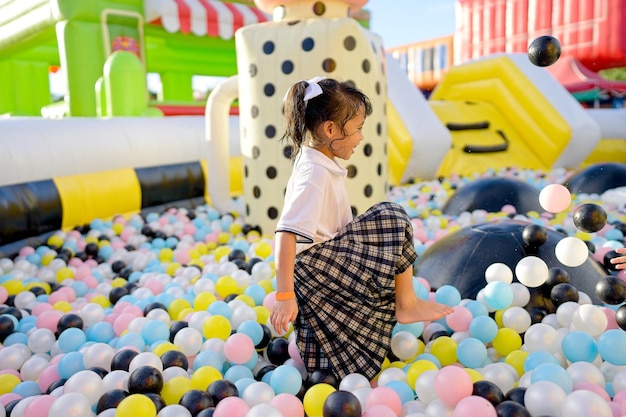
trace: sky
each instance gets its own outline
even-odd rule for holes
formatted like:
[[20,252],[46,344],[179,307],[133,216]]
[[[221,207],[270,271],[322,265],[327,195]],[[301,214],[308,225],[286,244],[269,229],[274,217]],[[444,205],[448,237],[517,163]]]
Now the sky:
[[364,8],[370,11],[370,30],[381,36],[385,47],[393,47],[453,34],[455,29],[455,0],[369,0]]

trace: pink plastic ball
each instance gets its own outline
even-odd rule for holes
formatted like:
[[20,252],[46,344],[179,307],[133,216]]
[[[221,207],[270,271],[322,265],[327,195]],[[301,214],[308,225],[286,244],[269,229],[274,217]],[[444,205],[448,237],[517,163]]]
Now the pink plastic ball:
[[474,417],[478,416],[485,417],[497,417],[497,413],[491,402],[484,398],[479,396],[473,396],[473,395],[464,398],[458,402],[455,408],[453,416],[456,417]]
[[467,331],[473,318],[471,311],[465,307],[461,306],[456,306],[453,312],[446,317],[446,323],[452,330],[457,331]]
[[291,394],[286,393],[282,393],[277,395],[270,400],[270,404],[277,408],[284,416],[297,417],[304,417],[304,408],[301,400],[297,397]]
[[60,379],[60,378],[56,364],[51,364],[45,369],[41,372],[37,381],[39,387],[42,392],[46,392],[49,386],[54,382]]
[[49,395],[41,395],[30,402],[26,407],[23,414],[23,417],[48,417],[50,408],[57,398],[53,396]]
[[396,417],[400,415],[393,410],[387,406],[380,404],[368,406],[362,414],[362,417]]
[[228,337],[224,344],[224,353],[228,361],[236,365],[239,365],[247,363],[255,353],[255,347],[251,338],[247,335],[243,333],[235,333]]
[[461,367],[450,365],[440,369],[434,379],[434,390],[438,397],[445,403],[453,407],[457,405],[461,400],[471,395],[473,391],[473,383],[469,374]]
[[21,400],[22,398],[19,394],[13,393],[5,393],[7,394],[0,395],[0,405],[1,403],[4,407],[5,406],[9,403],[15,400]]
[[[384,406],[390,409],[396,415],[400,415],[402,408],[402,404],[400,396],[392,389],[384,386],[374,388],[369,394],[366,400],[365,407],[366,410],[376,406]],[[373,416],[376,414],[370,414]]]
[[551,213],[559,213],[565,211],[571,203],[571,195],[568,189],[564,186],[560,184],[549,184],[540,191],[539,198],[539,203],[544,210]]
[[62,314],[59,310],[50,310],[42,313],[37,317],[36,324],[37,328],[46,328],[56,333],[58,322]]
[[231,396],[222,399],[217,405],[214,412],[213,417],[245,417],[250,408],[248,404],[242,399],[238,397]]

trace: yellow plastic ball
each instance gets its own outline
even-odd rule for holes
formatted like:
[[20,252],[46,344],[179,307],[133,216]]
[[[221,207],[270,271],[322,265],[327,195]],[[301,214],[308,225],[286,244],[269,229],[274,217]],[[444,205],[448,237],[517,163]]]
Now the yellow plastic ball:
[[122,287],[128,283],[128,282],[126,279],[119,277],[115,278],[111,281],[111,287],[114,288],[118,287]]
[[246,237],[248,241],[249,242],[258,242],[261,238],[261,236],[259,232],[255,230],[251,230],[251,231],[247,233]]
[[56,310],[61,311],[65,313],[72,311],[72,306],[69,302],[65,301],[58,301],[53,304],[53,309]]
[[194,248],[192,249],[190,249],[189,252],[190,259],[195,260],[199,259],[201,255],[200,251],[198,249]]
[[503,315],[505,311],[505,309],[501,309],[503,310],[499,310],[495,311],[494,316],[494,320],[498,326],[500,328],[501,328],[505,327],[503,321]]
[[156,417],[157,411],[155,404],[149,397],[142,394],[131,394],[120,402],[116,408],[115,413],[115,417]]
[[209,253],[209,250],[207,244],[200,242],[196,244],[193,250],[197,251],[200,255],[205,255]]
[[271,313],[269,309],[267,307],[263,306],[256,306],[255,305],[254,310],[256,312],[257,322],[260,324],[266,324],[268,320]]
[[188,300],[181,298],[179,298],[172,301],[168,307],[168,311],[170,316],[173,320],[177,320],[180,312],[184,310],[192,307]]
[[217,240],[218,244],[225,245],[229,243],[232,238],[232,236],[230,233],[224,232],[220,232],[218,235]]
[[273,250],[272,246],[267,242],[263,241],[257,243],[254,250],[255,254],[263,259],[265,259],[272,254]]
[[124,225],[120,223],[115,223],[112,225],[112,229],[117,236],[119,236],[124,229]]
[[239,286],[237,282],[233,277],[229,276],[221,276],[217,281],[215,285],[216,292],[220,297],[224,298],[232,294],[240,294]]
[[233,235],[237,235],[241,233],[242,231],[242,225],[238,223],[232,223],[229,228],[229,232]]
[[519,377],[525,373],[524,367],[524,363],[528,355],[528,352],[520,350],[514,350],[507,355],[504,361],[508,364],[512,366],[517,372]]
[[172,262],[168,264],[166,268],[166,273],[171,276],[175,276],[177,270],[183,266],[180,263],[176,262]]
[[74,272],[71,268],[67,267],[62,267],[57,271],[56,276],[56,281],[59,283],[63,282],[66,279],[71,279],[75,276]]
[[303,404],[305,412],[308,416],[323,416],[323,405],[329,395],[337,390],[332,385],[324,383],[314,385],[306,391],[303,400]]
[[47,245],[50,246],[58,247],[59,248],[63,246],[64,240],[61,236],[57,235],[53,235],[49,237],[47,241]]
[[51,292],[51,288],[49,284],[45,282],[30,282],[25,286],[25,290],[29,290],[35,288],[35,287],[42,288],[48,296]]
[[180,348],[174,344],[168,341],[163,341],[165,342],[160,343],[152,348],[152,353],[160,357],[160,356],[169,351],[175,350],[176,351],[180,351]]
[[16,279],[10,279],[3,283],[2,286],[4,286],[7,291],[8,295],[16,295],[24,290],[24,286],[22,282],[20,280]]
[[258,285],[259,285],[265,290],[266,294],[270,294],[269,293],[274,291],[275,290],[274,285],[272,280],[269,279],[259,280]]
[[55,259],[56,255],[57,254],[51,253],[47,253],[42,256],[41,261],[42,266],[47,266]]
[[179,312],[176,320],[182,321],[186,321],[188,315],[193,313],[197,310],[192,309],[194,308],[188,307],[190,308],[185,308],[183,309]]
[[428,370],[439,370],[438,366],[434,363],[425,359],[421,359],[416,361],[410,365],[407,371],[407,383],[412,387],[414,387],[417,380],[422,373]]
[[104,308],[110,307],[111,305],[110,300],[106,297],[103,295],[97,295],[93,297],[92,297],[90,301],[92,303],[98,304],[99,305]]
[[220,246],[215,249],[214,254],[215,259],[218,263],[224,256],[228,256],[231,250],[231,248],[227,246]]
[[435,339],[432,344],[429,352],[439,359],[441,366],[445,366],[453,364],[457,361],[457,355],[456,353],[458,344],[455,340],[448,336],[442,336]]
[[198,369],[194,371],[191,377],[191,384],[193,389],[203,390],[203,391],[207,389],[209,385],[215,381],[223,379],[222,375],[216,368],[206,365],[208,366],[203,366]]
[[508,328],[501,328],[492,342],[492,344],[497,353],[502,356],[506,356],[512,352],[521,348],[522,344],[522,338],[517,332],[512,329]]
[[171,262],[173,258],[174,254],[172,249],[167,247],[161,249],[158,256],[160,261],[163,262]]
[[472,383],[474,383],[478,381],[484,380],[484,378],[482,374],[476,370],[471,368],[465,368],[465,370],[469,375],[472,381]]
[[98,243],[99,248],[101,248],[106,246],[110,246],[111,242],[107,239],[101,239],[103,240],[99,240]]
[[251,307],[255,307],[255,303],[254,299],[250,296],[246,294],[241,294],[234,298],[237,300],[240,300],[244,302],[247,305]]
[[99,240],[96,236],[88,236],[84,238],[85,244],[94,243],[98,244]]
[[196,311],[207,311],[209,306],[216,301],[217,297],[213,293],[207,292],[202,292],[197,294],[194,300],[194,304],[193,306]]
[[217,338],[225,341],[230,335],[232,328],[230,321],[226,317],[218,315],[214,315],[206,319],[203,325],[203,332],[204,336],[208,339],[213,338]]
[[182,376],[178,376],[172,378],[166,382],[165,382],[161,391],[161,395],[167,405],[178,404],[182,396],[187,392],[192,389],[192,383],[190,379],[186,377]]
[[22,382],[18,376],[11,374],[7,374],[0,375],[0,395],[11,393],[16,386]]
[[210,252],[215,250],[218,247],[217,242],[207,242],[206,245],[207,249],[207,253],[211,253]]

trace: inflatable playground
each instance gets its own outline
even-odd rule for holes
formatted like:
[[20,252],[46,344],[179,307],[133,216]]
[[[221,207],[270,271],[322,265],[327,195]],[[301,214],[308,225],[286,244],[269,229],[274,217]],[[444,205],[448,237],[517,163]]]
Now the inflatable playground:
[[[297,1],[137,0],[0,0],[0,302],[0,415],[39,416],[227,416],[268,417],[315,416],[470,417],[482,408],[485,416],[618,416],[626,413],[626,320],[624,274],[608,262],[624,244],[626,223],[626,109],[585,109],[546,69],[533,64],[526,53],[492,53],[451,67],[427,99],[412,83],[359,13],[366,0]],[[374,110],[364,127],[364,142],[347,166],[349,191],[354,213],[361,213],[375,202],[388,199],[402,203],[412,220],[417,253],[414,284],[417,295],[455,306],[455,314],[436,322],[396,325],[388,359],[374,382],[355,374],[340,381],[326,372],[306,374],[292,334],[278,335],[266,321],[274,301],[272,230],[282,207],[283,191],[290,172],[289,151],[278,141],[284,126],[279,109],[285,92],[293,82],[319,75],[354,81],[372,100]],[[195,100],[192,85],[195,76],[221,77],[206,100]],[[55,102],[50,95],[51,73],[63,71],[68,93]],[[158,73],[161,89],[150,92],[147,77]]]

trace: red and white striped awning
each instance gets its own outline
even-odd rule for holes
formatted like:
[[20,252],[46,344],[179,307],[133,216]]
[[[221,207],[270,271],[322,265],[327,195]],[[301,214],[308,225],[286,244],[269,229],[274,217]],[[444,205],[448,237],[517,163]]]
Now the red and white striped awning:
[[246,25],[268,21],[270,17],[257,8],[242,4],[225,2],[213,0],[144,0],[144,9],[146,22],[153,24],[160,24],[167,31],[171,33],[179,32],[184,33],[192,33],[199,36],[219,37],[226,40],[233,38],[236,30]]

